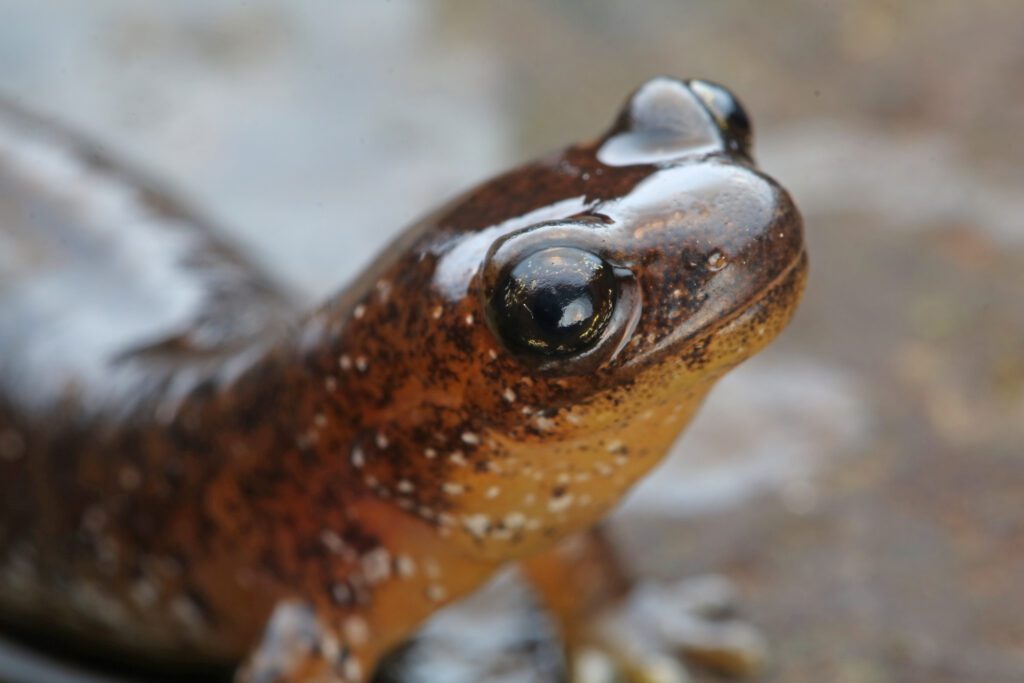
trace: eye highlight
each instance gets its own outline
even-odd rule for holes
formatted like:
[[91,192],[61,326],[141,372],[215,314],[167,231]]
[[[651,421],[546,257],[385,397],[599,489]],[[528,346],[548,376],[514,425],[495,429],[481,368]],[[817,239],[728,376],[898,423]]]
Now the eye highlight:
[[569,247],[550,247],[532,253],[511,267],[499,280],[490,300],[492,321],[507,346],[515,350],[562,357],[581,353],[597,342],[612,316],[618,291],[617,281],[613,268],[598,256],[585,250]]
[[691,89],[702,101],[714,117],[718,126],[726,135],[732,147],[749,155],[752,143],[752,128],[750,120],[745,110],[738,100],[729,90],[722,86],[712,82],[700,80],[692,80],[689,84]]

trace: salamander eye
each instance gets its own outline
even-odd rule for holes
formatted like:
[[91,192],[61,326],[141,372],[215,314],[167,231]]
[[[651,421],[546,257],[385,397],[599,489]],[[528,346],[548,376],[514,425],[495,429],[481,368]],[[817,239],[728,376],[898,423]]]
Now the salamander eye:
[[612,267],[593,253],[571,247],[550,247],[531,253],[508,270],[499,280],[491,298],[491,313],[494,324],[507,346],[515,350],[529,350],[548,356],[568,356],[585,351],[598,340],[612,316],[618,289],[616,277]]
[[749,154],[752,142],[752,129],[750,120],[745,110],[735,96],[723,86],[708,81],[698,80],[692,80],[689,84],[691,89],[703,102],[714,117],[719,127],[725,134],[734,149]]

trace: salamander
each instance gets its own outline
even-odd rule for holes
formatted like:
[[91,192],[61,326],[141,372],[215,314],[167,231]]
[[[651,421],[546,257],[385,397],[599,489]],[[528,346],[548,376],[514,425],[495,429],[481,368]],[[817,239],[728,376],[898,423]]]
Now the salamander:
[[207,220],[139,173],[77,136],[7,104],[0,112],[0,618],[4,630],[113,661],[164,671],[234,670],[238,682],[366,681],[380,657],[438,608],[468,593],[509,562],[524,561],[542,585],[558,543],[593,526],[669,449],[717,378],[770,342],[790,320],[802,292],[807,264],[800,215],[788,193],[752,161],[750,119],[728,89],[708,81],[658,77],[633,92],[607,132],[493,178],[433,211],[401,235],[349,286],[306,313],[224,239]]

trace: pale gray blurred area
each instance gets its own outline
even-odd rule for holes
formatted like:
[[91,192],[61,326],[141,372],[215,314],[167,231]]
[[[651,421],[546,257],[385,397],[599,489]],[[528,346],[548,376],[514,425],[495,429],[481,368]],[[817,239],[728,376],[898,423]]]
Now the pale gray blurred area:
[[84,131],[145,168],[159,172],[171,185],[224,221],[225,227],[260,258],[300,288],[317,297],[340,286],[400,229],[445,196],[498,169],[512,155],[495,60],[476,47],[447,44],[427,3],[347,2],[240,2],[99,0],[95,1],[0,1],[0,93]]
[[[771,349],[725,378],[673,456],[632,495],[610,525],[638,574],[666,579],[719,571],[740,586],[751,620],[767,632],[776,655],[764,680],[782,683],[1020,683],[1024,672],[1024,193],[1024,4],[997,2],[676,2],[555,2],[479,3],[438,0],[281,1],[0,0],[0,94],[81,130],[153,173],[211,215],[264,267],[312,301],[341,287],[409,222],[470,185],[523,159],[600,133],[631,89],[656,73],[711,78],[736,90],[754,117],[758,162],[792,191],[806,218],[812,272],[806,300],[793,325]],[[447,616],[433,628],[444,665],[458,668],[458,652],[445,659],[444,624],[471,632],[501,610],[488,606]],[[474,680],[465,671],[448,675],[446,683]]]

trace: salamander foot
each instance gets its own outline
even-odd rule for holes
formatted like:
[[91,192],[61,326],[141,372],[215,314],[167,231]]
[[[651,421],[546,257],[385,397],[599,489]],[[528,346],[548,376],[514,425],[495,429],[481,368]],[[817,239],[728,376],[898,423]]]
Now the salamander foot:
[[731,677],[748,677],[762,670],[767,658],[767,646],[759,632],[736,616],[736,590],[729,581],[719,576],[708,576],[669,583],[649,582],[637,584],[623,600],[598,614],[588,630],[585,643],[574,649],[572,656],[572,683],[684,683],[691,680],[687,665]]

